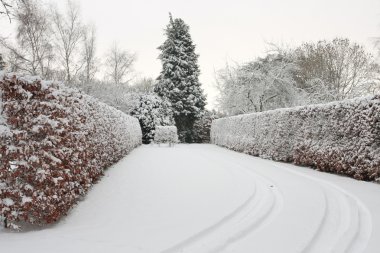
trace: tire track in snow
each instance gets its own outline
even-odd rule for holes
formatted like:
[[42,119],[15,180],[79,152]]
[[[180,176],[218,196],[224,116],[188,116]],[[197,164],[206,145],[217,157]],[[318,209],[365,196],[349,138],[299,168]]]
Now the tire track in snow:
[[[319,225],[309,241],[306,241],[306,244],[300,252],[304,253],[309,252],[317,252],[315,253],[326,252],[358,253],[364,251],[370,239],[372,228],[371,214],[362,202],[356,197],[339,187],[325,180],[294,171],[289,167],[294,165],[276,162],[255,157],[252,158],[260,159],[272,167],[276,167],[280,170],[285,170],[292,174],[306,179],[318,187],[324,197],[324,206],[323,215],[320,219]],[[247,163],[240,163],[238,159],[236,162],[243,167],[247,166]],[[243,154],[234,152],[236,155],[245,155]],[[252,166],[254,166],[254,162],[252,159]],[[224,150],[228,152],[233,152],[225,149]]]
[[325,207],[324,214],[318,228],[313,236],[303,249],[301,253],[312,252],[329,252],[356,253],[364,251],[371,236],[372,226],[371,215],[367,208],[363,205],[361,201],[341,188],[327,181],[300,173],[293,170],[287,165],[283,164],[281,165],[273,165],[279,169],[285,169],[289,172],[296,175],[310,180],[318,184],[323,192],[325,199]]
[[[255,187],[254,193],[239,207],[216,223],[175,245],[161,252],[163,253],[186,252],[195,252],[199,253],[206,252],[221,252],[230,245],[256,230],[257,230],[264,224],[281,209],[282,203],[282,197],[280,192],[274,187],[274,183],[268,179],[249,170],[243,166],[237,165],[234,163],[226,162],[230,165],[227,169],[232,169],[237,171],[236,167],[240,167],[240,172],[244,174],[251,179]],[[220,156],[217,154],[213,154],[213,161],[220,163],[216,158]],[[210,153],[208,153],[207,159],[210,159]],[[199,155],[205,157],[201,152]]]
[[[224,252],[233,245],[239,246],[240,239],[248,238],[254,247],[255,241],[255,235],[264,225],[271,226],[271,222],[281,211],[283,203],[282,190],[269,179],[265,171],[258,172],[255,168],[255,161],[244,162],[239,159],[224,159],[220,162],[220,148],[210,150],[204,155],[201,150],[199,155],[212,159],[215,163],[228,165],[224,168],[244,173],[250,179],[255,186],[255,193],[248,198],[241,206],[215,224],[163,251],[161,253],[188,252],[195,252],[199,253],[206,252],[211,253]],[[320,208],[322,212],[310,234],[305,235],[299,247],[292,252],[306,253],[335,252],[359,253],[364,251],[371,235],[371,217],[369,211],[356,197],[327,181],[292,170],[288,165],[266,160],[262,160],[270,166],[300,178],[300,180],[307,181],[310,186],[320,192],[323,197]],[[236,252],[245,252],[238,249]],[[234,151],[225,150],[226,153]],[[244,155],[239,153],[235,155]]]

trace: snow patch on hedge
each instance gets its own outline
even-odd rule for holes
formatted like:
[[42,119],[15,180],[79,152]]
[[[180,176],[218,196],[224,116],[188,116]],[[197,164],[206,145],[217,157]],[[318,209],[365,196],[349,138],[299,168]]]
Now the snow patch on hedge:
[[69,211],[72,206],[77,202],[102,175],[105,169],[122,158],[133,149],[141,144],[141,130],[138,120],[122,112],[76,90],[54,82],[42,81],[39,77],[25,76],[18,77],[14,74],[4,74],[0,81],[0,219],[6,218],[9,226],[14,222],[22,221],[40,224],[55,222]]
[[310,166],[322,171],[344,174],[358,179],[374,181],[380,179],[380,95],[371,97],[360,98],[325,104],[274,110],[265,112],[241,115],[213,120],[211,131],[211,139],[212,143],[237,151],[253,155],[280,161],[293,162],[300,165]]

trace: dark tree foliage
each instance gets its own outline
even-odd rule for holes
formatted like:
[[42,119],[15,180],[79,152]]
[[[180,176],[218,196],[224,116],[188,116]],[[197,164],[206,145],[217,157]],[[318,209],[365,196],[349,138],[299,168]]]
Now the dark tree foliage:
[[210,143],[210,133],[212,121],[219,118],[223,117],[223,115],[214,111],[210,111],[206,110],[203,116],[195,121],[194,126],[193,134],[194,138],[194,142],[199,143]]
[[4,55],[0,54],[0,71],[5,69],[6,64],[3,58],[3,56]]

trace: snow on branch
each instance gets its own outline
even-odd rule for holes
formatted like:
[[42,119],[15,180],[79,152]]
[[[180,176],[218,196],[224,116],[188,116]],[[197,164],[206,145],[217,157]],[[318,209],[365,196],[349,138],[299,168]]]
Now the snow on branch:
[[7,16],[9,20],[10,23],[11,21],[11,14],[10,9],[13,7],[8,2],[4,0],[0,0],[0,15],[4,15],[3,14]]

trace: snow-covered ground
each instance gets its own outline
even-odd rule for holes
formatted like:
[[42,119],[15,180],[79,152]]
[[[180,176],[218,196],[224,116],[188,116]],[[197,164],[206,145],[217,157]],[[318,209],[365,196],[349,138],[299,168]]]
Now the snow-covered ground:
[[212,252],[255,252],[266,253],[287,252],[291,253],[302,252],[380,252],[380,185],[358,181],[287,164],[278,163],[238,153],[212,145],[176,145],[173,149],[161,145],[161,147],[145,146],[138,148],[125,158],[106,172],[106,176],[96,185],[82,202],[63,220],[57,224],[43,229],[18,233],[0,230],[0,252],[55,252],[113,252],[147,252],[187,252],[191,253]]

